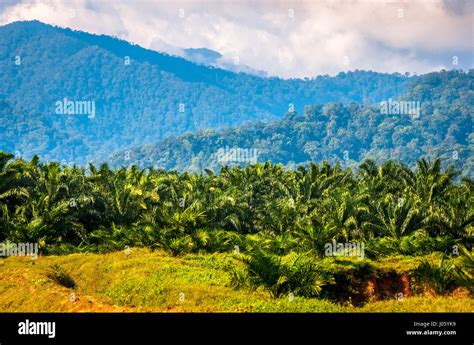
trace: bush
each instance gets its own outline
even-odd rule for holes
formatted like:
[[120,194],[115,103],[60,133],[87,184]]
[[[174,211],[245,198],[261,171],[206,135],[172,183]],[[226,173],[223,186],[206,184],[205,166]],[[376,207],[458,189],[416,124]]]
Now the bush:
[[233,248],[232,241],[233,243],[234,234],[230,232],[222,230],[197,230],[193,235],[193,239],[196,244],[197,251],[201,251],[210,253],[219,252],[230,252]]
[[428,260],[424,259],[419,266],[414,272],[414,275],[417,282],[435,291],[439,295],[444,294],[457,286],[457,280],[455,274],[455,267],[453,261],[448,258],[447,256],[443,255],[437,264],[431,264]]
[[400,242],[399,249],[399,253],[403,255],[424,255],[429,254],[436,251],[444,253],[450,252],[454,244],[454,240],[448,237],[429,237],[426,233],[422,232],[418,232],[412,234],[408,236],[403,237]]
[[399,251],[399,242],[395,238],[389,237],[384,237],[380,238],[372,238],[367,241],[364,251],[366,256],[371,259],[376,259],[380,257],[394,256],[398,255]]
[[290,253],[289,255],[283,257],[268,253],[261,250],[256,250],[247,255],[240,255],[239,258],[244,265],[243,271],[231,270],[231,285],[235,287],[246,286],[253,290],[262,287],[269,292],[272,298],[278,298],[285,294],[293,293],[295,296],[314,297],[320,293],[322,287],[327,281],[315,263],[303,254]]
[[465,286],[469,290],[471,294],[474,294],[474,255],[465,248],[466,247],[461,246],[460,249],[461,251],[460,256],[459,263],[455,264],[455,275],[460,285]]
[[421,231],[403,237],[399,240],[392,237],[372,238],[366,242],[365,254],[368,258],[375,259],[383,257],[402,255],[408,255],[413,256],[426,255],[436,251],[446,253],[452,251],[452,247],[455,243],[454,240],[448,237],[430,237],[425,233]]
[[191,253],[195,247],[195,243],[190,235],[185,235],[183,236],[179,236],[175,237],[167,236],[162,237],[159,242],[159,246],[170,253],[173,256],[177,256],[189,253]]

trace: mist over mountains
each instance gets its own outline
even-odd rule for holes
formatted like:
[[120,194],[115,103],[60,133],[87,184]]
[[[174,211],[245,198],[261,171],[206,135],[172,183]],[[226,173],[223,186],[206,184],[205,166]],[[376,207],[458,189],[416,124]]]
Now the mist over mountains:
[[[281,118],[289,111],[302,112],[305,105],[335,102],[347,105],[352,102],[368,105],[399,96],[405,92],[412,81],[418,79],[400,74],[384,74],[367,71],[355,71],[331,76],[318,76],[311,79],[295,79],[263,78],[244,73],[238,73],[194,63],[185,59],[149,50],[110,36],[96,35],[50,26],[37,21],[13,22],[0,28],[0,134],[2,139],[0,149],[14,153],[27,159],[36,154],[46,160],[56,160],[70,163],[83,164],[91,160],[98,162],[107,161],[109,155],[117,151],[146,144],[157,143],[167,138],[204,129],[235,127],[254,121],[267,121]],[[58,102],[65,103],[63,112],[58,111]],[[94,116],[86,111],[93,106],[95,110]]]
[[223,55],[216,51],[205,48],[188,48],[183,50],[183,54],[182,57],[192,62],[199,64],[220,68],[230,71],[238,73],[245,73],[261,77],[267,77],[267,73],[264,71],[256,70],[244,64],[241,64],[237,56],[233,60],[226,60]]

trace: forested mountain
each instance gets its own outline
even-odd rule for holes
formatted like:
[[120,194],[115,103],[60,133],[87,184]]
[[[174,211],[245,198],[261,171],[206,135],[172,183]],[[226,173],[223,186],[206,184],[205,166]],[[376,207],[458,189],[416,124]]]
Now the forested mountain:
[[[101,36],[50,26],[37,21],[11,23],[0,28],[0,149],[28,158],[36,154],[46,160],[56,160],[83,164],[88,160],[105,161],[110,153],[129,147],[158,142],[167,137],[201,129],[240,125],[248,121],[276,119],[285,114],[292,104],[299,113],[308,104],[334,102],[371,104],[403,93],[414,78],[398,74],[383,74],[359,71],[340,74],[334,77],[322,76],[304,80],[296,79],[263,78],[195,64],[184,59],[149,50],[110,36]],[[58,111],[58,103],[74,102],[75,111]],[[82,102],[92,111],[77,111],[77,104]]]
[[118,153],[113,156],[113,163],[120,165],[137,164],[142,167],[155,166],[163,168],[195,171],[210,168],[218,171],[220,166],[270,161],[291,166],[327,160],[332,163],[339,161],[344,166],[354,167],[357,163],[369,158],[379,162],[390,160],[400,161],[413,166],[420,157],[440,157],[445,166],[453,163],[466,175],[474,176],[474,135],[472,131],[474,108],[474,70],[468,72],[448,71],[427,74],[417,78],[406,93],[397,101],[393,100],[391,104],[407,104],[416,106],[411,113],[404,114],[396,109],[383,109],[387,102],[367,107],[354,103],[348,104],[331,103],[306,107],[303,113],[289,112],[283,119],[266,123],[258,123],[220,131],[208,130],[193,134],[186,134],[176,139],[170,138],[156,145],[147,145]]

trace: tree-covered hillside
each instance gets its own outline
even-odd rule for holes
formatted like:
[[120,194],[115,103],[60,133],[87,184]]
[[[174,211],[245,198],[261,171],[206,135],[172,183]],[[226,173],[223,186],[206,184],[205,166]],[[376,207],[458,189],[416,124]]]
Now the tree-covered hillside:
[[420,109],[411,114],[398,114],[395,109],[384,113],[382,104],[365,107],[355,103],[347,104],[331,103],[324,105],[307,106],[301,115],[295,112],[287,113],[284,119],[266,123],[258,123],[220,131],[205,130],[195,134],[186,134],[176,139],[170,138],[156,145],[148,145],[123,151],[113,156],[113,163],[120,165],[137,164],[142,167],[155,166],[167,169],[198,170],[209,168],[216,170],[223,165],[245,164],[252,163],[253,158],[260,162],[268,161],[290,165],[328,160],[333,163],[339,161],[346,166],[354,166],[362,160],[371,158],[377,161],[398,160],[413,167],[419,157],[441,157],[444,165],[454,164],[466,175],[474,176],[474,135],[472,130],[474,110],[474,71],[467,72],[455,71],[446,71],[424,75],[416,79],[409,90],[398,100],[418,104]]
[[[101,36],[50,26],[37,21],[27,22],[17,22],[0,27],[0,149],[16,153],[28,159],[36,153],[46,160],[56,160],[84,164],[87,160],[102,161],[111,153],[128,147],[157,142],[167,137],[201,129],[240,125],[247,121],[276,119],[286,113],[292,103],[298,112],[307,104],[332,102],[355,102],[368,104],[401,94],[413,78],[398,74],[383,74],[359,71],[340,74],[334,77],[320,76],[308,80],[269,78],[263,78],[195,64],[184,59],[152,51],[109,36]],[[95,116],[82,112],[58,113],[56,103],[64,100],[94,103]]]

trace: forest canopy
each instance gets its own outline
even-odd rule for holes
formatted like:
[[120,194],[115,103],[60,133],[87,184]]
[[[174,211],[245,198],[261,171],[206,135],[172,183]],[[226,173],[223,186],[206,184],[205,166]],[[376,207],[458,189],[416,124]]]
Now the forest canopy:
[[340,162],[342,166],[355,167],[367,158],[382,162],[389,160],[400,161],[413,168],[419,158],[433,159],[440,157],[445,168],[452,163],[466,176],[474,177],[474,135],[472,130],[474,111],[474,71],[464,72],[456,70],[430,73],[417,78],[403,95],[396,99],[390,99],[371,106],[365,106],[355,103],[329,103],[322,105],[306,106],[303,113],[290,112],[282,119],[267,123],[259,122],[219,131],[207,130],[196,133],[189,133],[176,138],[169,138],[157,144],[127,149],[112,156],[112,165],[125,165],[136,164],[141,167],[153,166],[168,169],[177,169],[183,171],[199,171],[207,168],[217,170],[224,165],[244,165],[253,162],[250,160],[229,159],[222,161],[220,153],[223,149],[232,156],[236,152],[246,152],[253,149],[257,154],[256,161],[280,163],[293,168],[301,164],[308,166],[310,162]]
[[[354,102],[369,104],[400,95],[414,78],[399,74],[386,74],[364,71],[341,73],[333,77],[319,76],[305,80],[297,79],[263,78],[243,73],[236,73],[193,63],[181,58],[142,48],[111,36],[97,35],[50,26],[36,21],[11,23],[0,27],[0,148],[29,159],[35,154],[46,160],[66,161],[84,165],[87,161],[102,162],[112,153],[123,149],[148,143],[156,143],[168,137],[206,128],[235,127],[249,121],[281,118],[292,107],[300,112],[306,104],[333,102],[349,103]],[[91,102],[95,108],[95,115],[56,113],[56,103],[64,99],[77,102]]]

